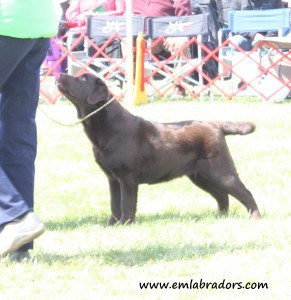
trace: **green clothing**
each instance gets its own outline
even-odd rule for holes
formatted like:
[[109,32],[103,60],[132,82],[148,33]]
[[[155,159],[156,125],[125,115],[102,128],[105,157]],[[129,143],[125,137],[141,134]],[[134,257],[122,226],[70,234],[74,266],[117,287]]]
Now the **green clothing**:
[[0,0],[0,35],[18,38],[47,38],[57,34],[59,20],[54,3],[54,0]]

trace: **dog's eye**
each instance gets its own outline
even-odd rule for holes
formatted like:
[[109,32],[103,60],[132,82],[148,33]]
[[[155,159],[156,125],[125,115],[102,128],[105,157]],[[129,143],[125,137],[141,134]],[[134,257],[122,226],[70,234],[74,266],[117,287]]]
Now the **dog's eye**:
[[84,74],[80,77],[81,81],[86,81],[87,79],[87,74]]

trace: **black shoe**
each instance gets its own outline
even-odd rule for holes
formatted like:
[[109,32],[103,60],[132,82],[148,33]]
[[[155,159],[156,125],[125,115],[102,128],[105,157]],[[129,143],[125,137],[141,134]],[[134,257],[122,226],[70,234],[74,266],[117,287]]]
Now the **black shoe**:
[[182,86],[178,85],[177,84],[174,88],[173,94],[172,97],[174,99],[184,99],[182,98],[186,97],[186,93],[184,88]]
[[31,261],[32,258],[31,257],[28,251],[16,251],[10,254],[9,255],[9,260],[12,262],[26,262]]

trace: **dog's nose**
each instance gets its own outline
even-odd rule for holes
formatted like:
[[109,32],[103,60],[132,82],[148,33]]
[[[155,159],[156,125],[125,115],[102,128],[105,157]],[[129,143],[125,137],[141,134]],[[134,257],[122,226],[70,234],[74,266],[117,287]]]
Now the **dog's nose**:
[[56,82],[57,86],[59,87],[63,87],[63,85],[65,82],[65,80],[66,74],[62,73],[60,74],[59,75],[59,76]]
[[64,73],[60,73],[59,78],[60,79],[64,78],[66,74]]
[[58,78],[57,81],[59,83],[64,81],[68,75],[64,73],[61,73]]

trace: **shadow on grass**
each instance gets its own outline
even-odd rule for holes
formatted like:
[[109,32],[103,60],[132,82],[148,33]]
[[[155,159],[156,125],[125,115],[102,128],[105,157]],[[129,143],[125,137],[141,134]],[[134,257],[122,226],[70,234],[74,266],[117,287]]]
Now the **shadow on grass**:
[[181,214],[179,211],[169,211],[171,212],[166,212],[155,214],[146,214],[138,216],[136,223],[141,225],[146,224],[150,224],[164,222],[169,222],[173,221],[183,223],[191,221],[196,221],[211,219],[215,218],[220,214],[213,213],[209,211],[205,211],[201,213],[193,213],[195,212]]
[[86,215],[88,216],[76,217],[65,217],[60,219],[50,220],[45,222],[46,226],[47,229],[53,231],[70,231],[81,227],[99,225],[103,227],[106,227],[109,216],[108,217],[104,215]]
[[57,262],[60,263],[70,264],[70,262],[74,263],[79,260],[90,259],[99,261],[102,263],[126,266],[141,266],[148,263],[163,262],[170,262],[180,260],[186,260],[203,258],[212,256],[222,252],[228,253],[228,254],[239,251],[245,251],[248,249],[262,249],[262,245],[260,245],[255,242],[250,242],[243,245],[223,244],[213,243],[197,244],[199,245],[189,244],[177,245],[169,246],[157,244],[147,245],[145,247],[137,249],[136,248],[127,250],[119,249],[120,250],[94,251],[82,252],[71,255],[50,254],[46,253],[38,257],[38,261],[46,264],[51,265]]
[[[135,224],[140,225],[150,223],[148,224],[156,223],[164,221],[175,221],[184,222],[193,220],[197,221],[210,219],[222,218],[226,215],[222,215],[215,211],[208,210],[201,213],[190,213],[182,214],[178,211],[164,212],[156,214],[137,215],[136,222]],[[66,217],[59,219],[47,221],[46,224],[47,229],[53,231],[60,231],[58,230],[68,231],[76,229],[85,226],[91,226],[98,225],[103,227],[107,227],[109,215],[87,215],[89,216],[75,217]],[[114,226],[122,226],[118,224]]]
[[[256,242],[251,242],[241,245],[236,245],[232,243],[215,243],[207,242],[202,244],[190,243],[167,245],[156,242],[147,241],[143,244],[129,249],[95,249],[83,252],[78,252],[72,255],[45,253],[38,257],[38,261],[51,266],[55,263],[68,264],[77,262],[80,260],[88,259],[108,264],[127,266],[141,266],[148,263],[163,262],[169,262],[179,260],[187,260],[201,258],[214,255],[220,252],[231,253],[237,251],[245,251],[248,249],[262,249],[262,245]],[[172,222],[187,223],[194,220],[194,222],[204,221],[208,222],[215,222],[216,219],[227,218],[212,210],[206,210],[200,213],[188,213],[182,214],[178,211],[165,212],[157,214],[146,214],[138,216],[136,224],[144,226],[156,224],[163,222],[168,223]],[[82,226],[92,226],[97,224],[103,227],[107,227],[107,220],[108,216],[104,214],[99,216],[93,216],[91,215],[78,218],[73,217],[47,222],[47,228],[50,230],[62,230],[64,231],[77,229]],[[232,212],[229,218],[240,218],[237,213]]]

